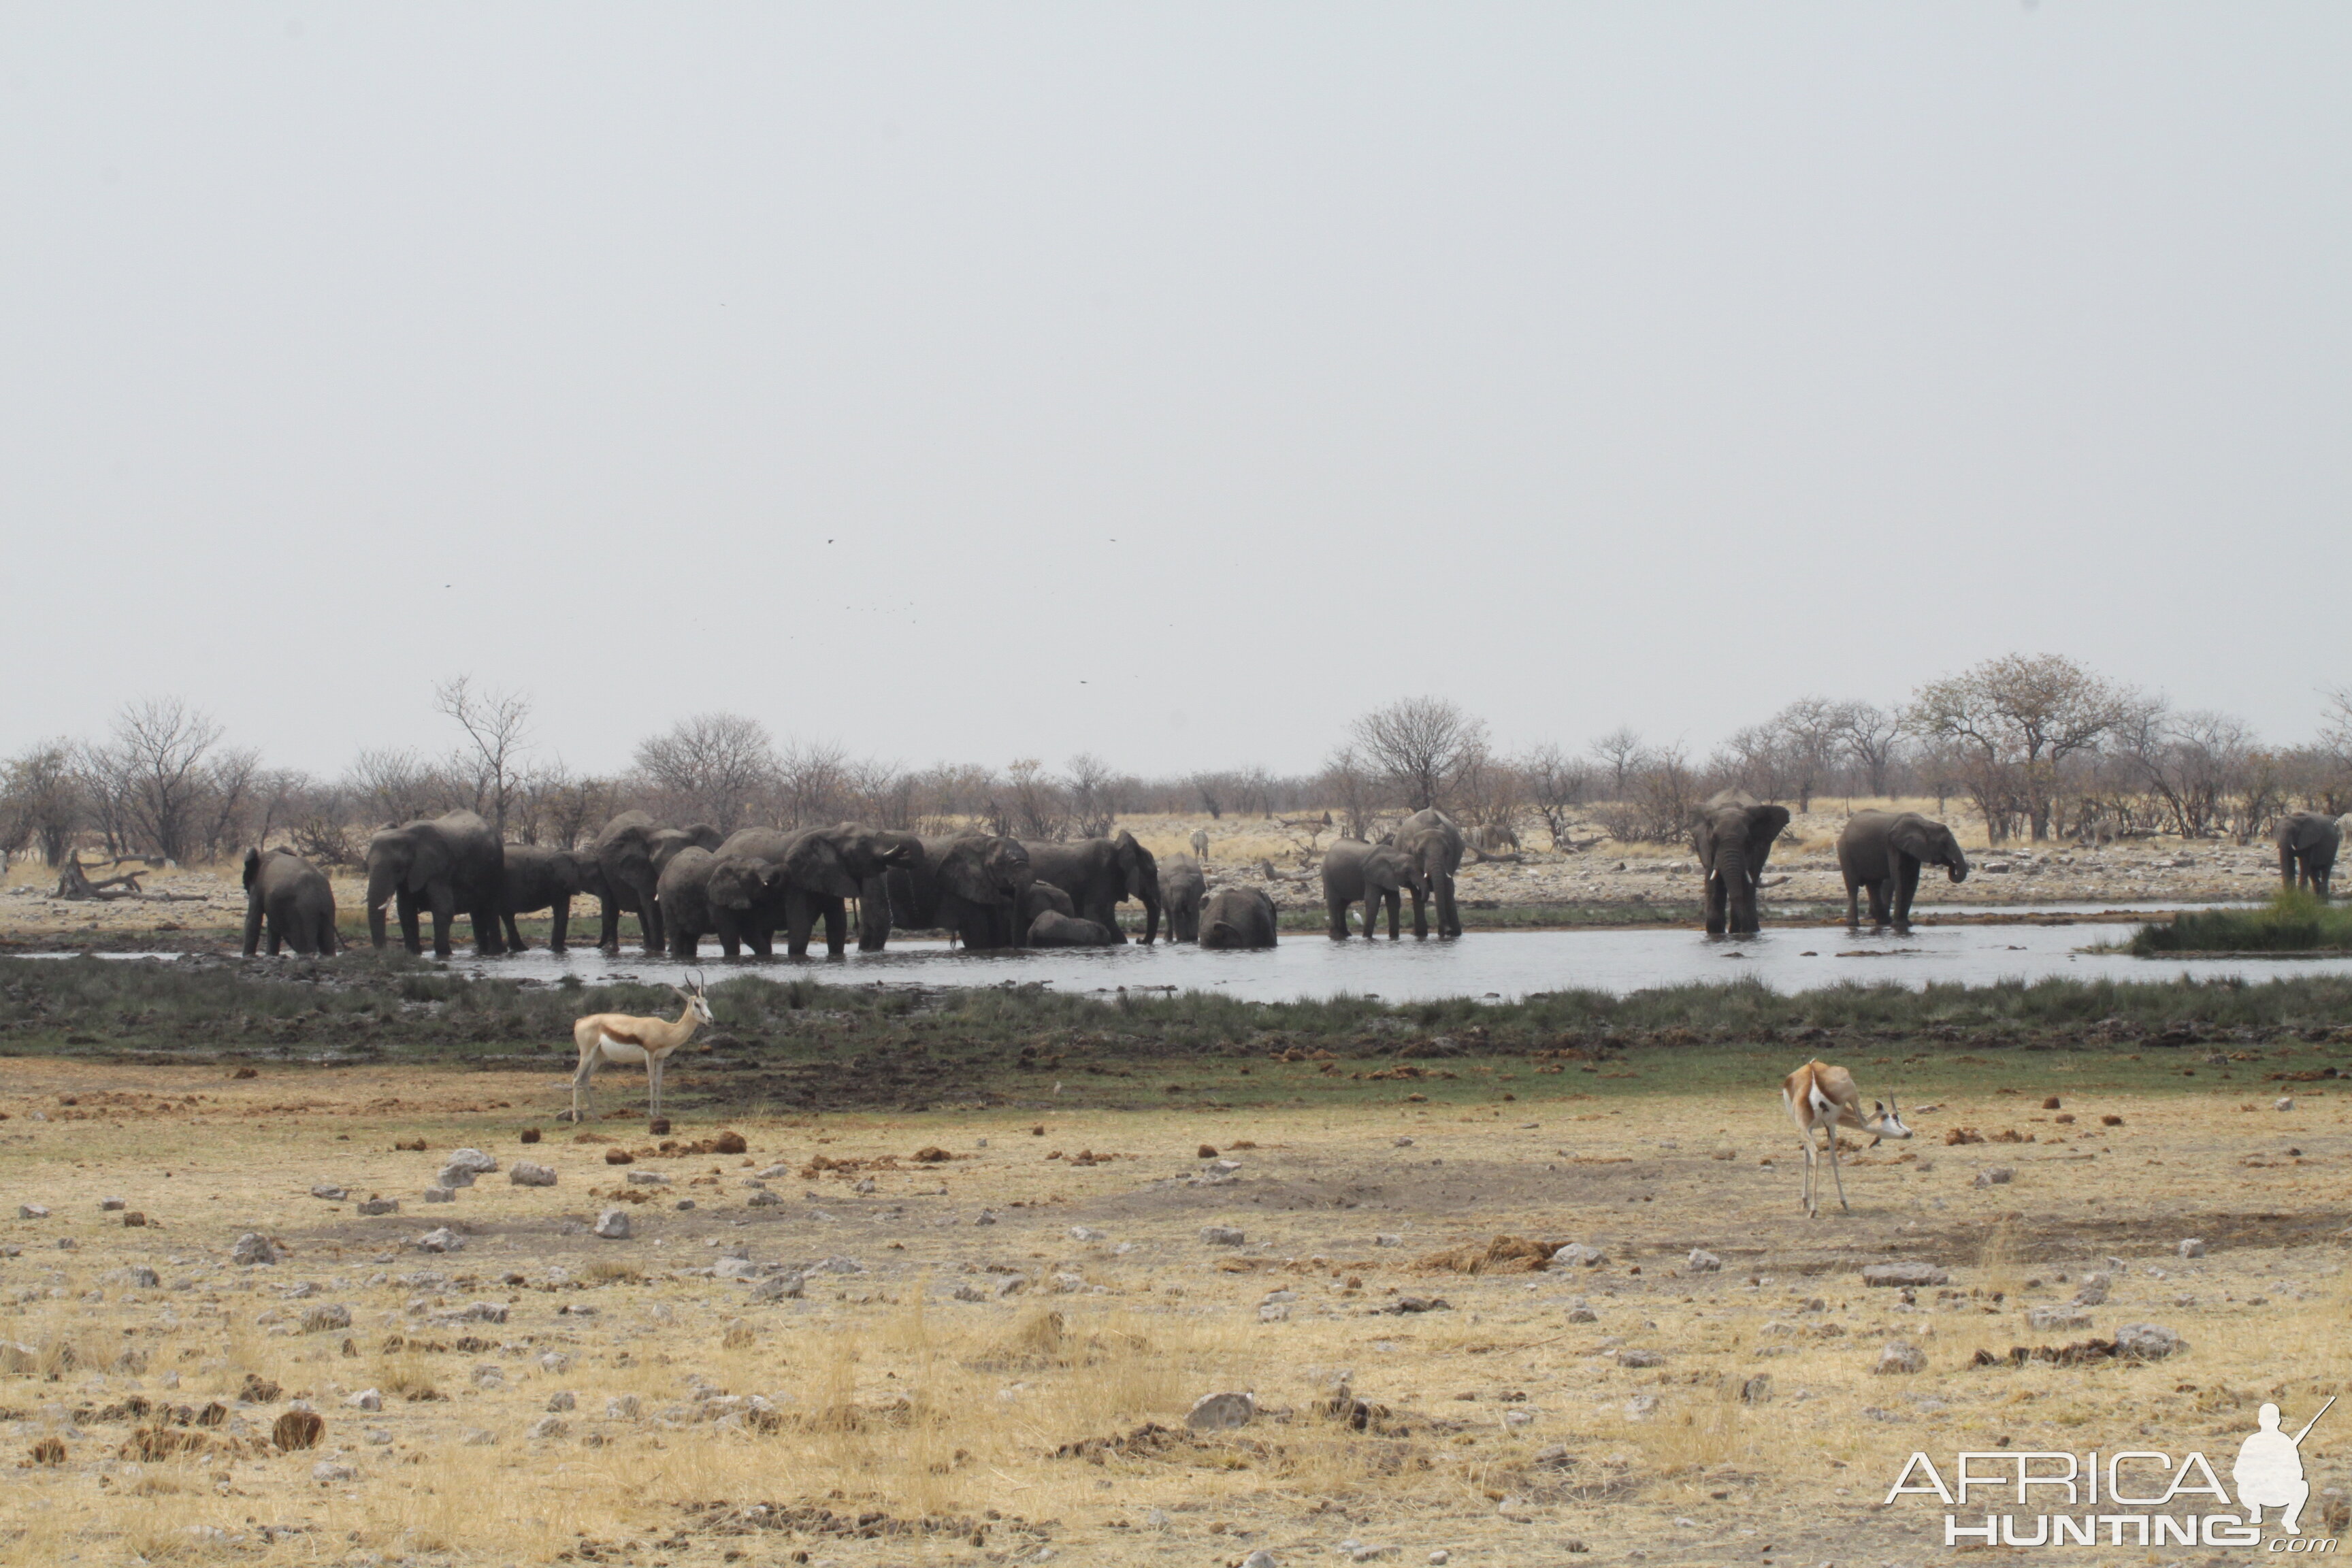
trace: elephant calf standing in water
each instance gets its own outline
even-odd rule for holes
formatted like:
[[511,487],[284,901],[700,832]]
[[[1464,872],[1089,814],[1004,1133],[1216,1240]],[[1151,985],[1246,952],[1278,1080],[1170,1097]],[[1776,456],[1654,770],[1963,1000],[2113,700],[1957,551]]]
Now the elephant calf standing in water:
[[1202,901],[1206,893],[1205,879],[1200,864],[1192,856],[1178,853],[1159,863],[1157,873],[1160,903],[1167,919],[1169,938],[1171,942],[1195,942],[1199,939]]
[[244,934],[244,956],[255,957],[266,923],[269,954],[278,955],[282,943],[289,943],[300,956],[333,955],[339,949],[335,903],[329,879],[307,860],[286,850],[248,848],[244,860],[243,880],[248,898]]
[[2275,834],[2282,882],[2287,888],[2305,887],[2324,900],[2329,896],[2333,865],[2341,846],[2341,830],[2336,820],[2319,813],[2297,812],[2280,818]]
[[1944,866],[1952,883],[1964,882],[1970,868],[1949,827],[1916,814],[1868,810],[1853,814],[1843,828],[1836,848],[1849,899],[1849,927],[1859,927],[1859,892],[1866,889],[1874,926],[1892,924],[1898,933],[1909,933],[1909,915],[1923,865]]
[[1202,910],[1199,944],[1202,949],[1218,950],[1270,948],[1276,944],[1276,910],[1268,895],[1257,889],[1223,888],[1211,895]]
[[1399,940],[1402,891],[1412,888],[1418,906],[1423,895],[1414,879],[1414,869],[1402,852],[1392,844],[1372,845],[1360,840],[1342,838],[1327,850],[1320,873],[1332,940],[1344,941],[1349,937],[1348,912],[1350,905],[1360,901],[1364,904],[1363,920],[1367,940],[1375,938],[1378,914],[1385,906],[1391,941]]

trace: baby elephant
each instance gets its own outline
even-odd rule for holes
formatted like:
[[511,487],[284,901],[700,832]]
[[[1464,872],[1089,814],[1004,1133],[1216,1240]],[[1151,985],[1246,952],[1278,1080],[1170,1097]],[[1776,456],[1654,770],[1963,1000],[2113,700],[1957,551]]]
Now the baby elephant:
[[1954,835],[1946,826],[1916,814],[1867,810],[1853,815],[1840,836],[1838,855],[1849,898],[1849,927],[1859,926],[1859,892],[1866,888],[1874,926],[1893,924],[1897,932],[1908,933],[1911,909],[1923,865],[1944,866],[1952,883],[1964,882],[1969,868]]
[[1100,924],[1049,909],[1038,913],[1027,931],[1026,945],[1036,948],[1105,947],[1120,944],[1118,936]]
[[1276,910],[1269,896],[1257,889],[1223,888],[1211,894],[1202,910],[1199,945],[1204,949],[1247,949],[1270,948],[1276,944]]
[[244,860],[243,880],[248,898],[244,936],[244,955],[255,957],[266,924],[270,955],[278,955],[282,943],[289,943],[299,955],[333,955],[339,949],[334,898],[328,879],[304,858],[282,849],[248,848]]

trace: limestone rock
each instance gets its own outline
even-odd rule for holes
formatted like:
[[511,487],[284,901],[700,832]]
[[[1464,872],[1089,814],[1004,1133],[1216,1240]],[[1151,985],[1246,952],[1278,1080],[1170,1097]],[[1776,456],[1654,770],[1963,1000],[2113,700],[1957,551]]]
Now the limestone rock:
[[415,1245],[418,1250],[434,1253],[453,1253],[464,1249],[465,1238],[445,1226],[423,1234],[416,1238]]
[[1241,1228],[1221,1226],[1203,1226],[1200,1233],[1201,1239],[1208,1245],[1215,1247],[1239,1247],[1244,1245],[1246,1240],[1245,1233]]
[[2201,1258],[2207,1255],[2207,1245],[2202,1238],[2187,1238],[2179,1242],[2176,1248],[2178,1256],[2184,1259]]
[[2107,1299],[2110,1288],[2110,1277],[2103,1272],[2093,1272],[2084,1276],[2074,1300],[2075,1306],[2089,1307],[2104,1304]]
[[499,1168],[499,1163],[481,1150],[467,1147],[455,1151],[446,1163],[449,1168],[463,1168],[478,1175],[496,1173]]
[[2028,1325],[2037,1331],[2068,1330],[2088,1328],[2092,1322],[2092,1313],[2075,1304],[2034,1306],[2027,1310]]
[[1686,1267],[1691,1272],[1718,1272],[1722,1267],[1722,1260],[1718,1256],[1701,1248],[1694,1248],[1687,1257]]
[[631,1235],[631,1223],[629,1215],[624,1210],[614,1208],[603,1210],[592,1228],[593,1236],[606,1239],[628,1239]]
[[330,1303],[313,1306],[305,1310],[301,1319],[301,1329],[304,1333],[347,1330],[352,1327],[352,1318],[350,1309],[346,1305]]
[[1598,1267],[1607,1261],[1606,1255],[1601,1248],[1580,1243],[1569,1243],[1557,1249],[1552,1255],[1551,1263],[1567,1267]]
[[154,1269],[144,1265],[126,1267],[111,1270],[102,1277],[106,1284],[125,1288],[153,1289],[160,1285],[160,1278]]
[[2012,1182],[2015,1174],[2014,1168],[2008,1166],[1993,1166],[1978,1173],[1971,1184],[1979,1188],[2000,1184],[2007,1184]]
[[1862,1273],[1865,1286],[1873,1288],[1898,1288],[1948,1285],[1950,1278],[1947,1270],[1926,1262],[1911,1261],[1871,1265],[1864,1267]]
[[1099,1242],[1108,1239],[1107,1234],[1099,1229],[1085,1226],[1074,1226],[1068,1228],[1067,1235],[1071,1240],[1085,1243]]
[[239,1266],[275,1265],[278,1260],[278,1252],[269,1238],[257,1232],[247,1232],[240,1235],[232,1245],[231,1263]]
[[1619,1366],[1637,1369],[1664,1366],[1665,1358],[1657,1351],[1643,1348],[1628,1348],[1616,1352],[1615,1359]]
[[379,1390],[372,1388],[346,1396],[344,1404],[351,1408],[364,1411],[380,1411],[383,1407],[383,1397]]
[[528,1161],[519,1161],[509,1169],[509,1184],[520,1186],[546,1187],[557,1184],[557,1174],[551,1167]]
[[1891,1341],[1885,1345],[1874,1371],[1876,1374],[1890,1375],[1914,1374],[1926,1370],[1927,1360],[1923,1352],[1916,1346],[1906,1342]]
[[346,1482],[357,1479],[357,1471],[352,1466],[337,1461],[322,1460],[313,1465],[311,1474],[313,1480],[325,1483]]
[[2116,1341],[2118,1353],[2146,1360],[2162,1359],[2188,1348],[2188,1343],[2177,1332],[2164,1326],[2148,1323],[2124,1325],[2116,1331]]
[[455,1202],[456,1197],[456,1190],[446,1185],[437,1185],[426,1188],[421,1196],[425,1204],[444,1204]]
[[559,1438],[564,1436],[567,1430],[567,1423],[559,1415],[551,1414],[542,1416],[527,1429],[527,1436],[533,1439],[541,1440]]
[[804,1278],[797,1273],[786,1273],[763,1279],[752,1288],[750,1296],[754,1302],[762,1302],[802,1298],[804,1290]]
[[349,1190],[342,1186],[321,1184],[313,1185],[309,1192],[312,1197],[333,1202],[341,1202],[349,1197]]
[[451,1163],[441,1170],[436,1178],[436,1184],[441,1188],[453,1190],[471,1186],[475,1184],[476,1172],[470,1167]]
[[568,1412],[576,1408],[577,1402],[575,1394],[569,1390],[561,1390],[551,1394],[544,1407],[549,1412]]
[[663,1173],[652,1172],[629,1171],[625,1177],[627,1184],[644,1186],[668,1186],[672,1184],[670,1176]]
[[357,1205],[357,1213],[364,1216],[373,1216],[398,1213],[401,1205],[398,1199],[372,1199],[363,1201]]
[[28,1219],[45,1218],[49,1216],[50,1211],[46,1205],[27,1203],[19,1205],[18,1213],[20,1218]]
[[1193,1430],[1233,1430],[1247,1426],[1255,1415],[1254,1394],[1245,1392],[1229,1392],[1203,1395],[1192,1405],[1186,1418],[1188,1427]]

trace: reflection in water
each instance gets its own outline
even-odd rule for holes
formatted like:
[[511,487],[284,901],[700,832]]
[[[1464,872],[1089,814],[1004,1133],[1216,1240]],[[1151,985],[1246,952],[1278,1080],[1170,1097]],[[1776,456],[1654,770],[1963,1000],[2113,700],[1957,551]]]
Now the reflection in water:
[[[2120,924],[1920,926],[1910,937],[1850,935],[1843,925],[1768,929],[1761,936],[1733,942],[1681,930],[1473,933],[1457,941],[1333,942],[1320,934],[1286,934],[1279,947],[1265,952],[1205,952],[1192,946],[971,953],[938,942],[895,940],[887,953],[730,963],[709,952],[698,962],[714,984],[738,972],[846,984],[959,985],[1045,983],[1070,992],[1193,988],[1256,1000],[1372,993],[1390,1002],[1454,996],[1517,998],[1532,992],[1587,988],[1617,993],[1702,981],[1751,977],[1784,993],[1842,983],[1970,984],[2053,976],[2139,981],[2352,973],[2352,958],[2148,960],[2077,951],[2094,942],[2123,941],[2133,928]],[[525,954],[485,961],[457,958],[452,966],[484,974],[551,981],[569,972],[590,983],[614,976],[675,983],[686,967],[672,961],[576,950],[560,958],[538,949]]]

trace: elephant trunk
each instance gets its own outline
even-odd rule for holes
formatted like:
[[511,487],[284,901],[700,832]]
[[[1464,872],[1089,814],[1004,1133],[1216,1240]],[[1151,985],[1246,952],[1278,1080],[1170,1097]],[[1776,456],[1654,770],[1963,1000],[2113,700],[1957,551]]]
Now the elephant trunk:
[[366,896],[368,928],[372,944],[378,949],[386,946],[387,937],[385,906],[396,890],[398,880],[397,871],[389,865],[371,866]]

